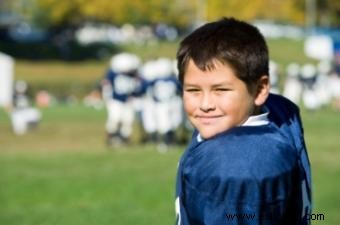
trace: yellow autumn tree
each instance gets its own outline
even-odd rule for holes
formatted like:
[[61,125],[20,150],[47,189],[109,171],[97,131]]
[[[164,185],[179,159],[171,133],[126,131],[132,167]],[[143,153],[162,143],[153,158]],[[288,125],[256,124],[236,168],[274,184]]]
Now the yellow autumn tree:
[[[135,24],[164,22],[178,25],[184,27],[202,20],[210,21],[225,16],[231,16],[250,21],[257,19],[263,19],[286,23],[293,23],[301,25],[305,24],[306,20],[306,2],[310,0],[287,0],[283,1],[275,0],[185,0],[136,0],[132,1],[120,0],[24,0],[11,0],[11,2],[26,2],[30,5],[31,13],[34,13],[35,22],[47,25],[78,24],[86,20],[107,22],[116,24],[131,23]],[[315,0],[317,11],[316,20],[318,24],[339,24],[340,5],[339,0]]]
[[271,0],[245,0],[241,1],[235,0],[230,0],[226,1],[222,0],[212,0],[207,2],[207,19],[212,20],[224,16],[230,16],[239,18],[244,20],[267,19],[280,22],[287,22],[300,24],[304,24],[304,0],[287,0],[283,1]]

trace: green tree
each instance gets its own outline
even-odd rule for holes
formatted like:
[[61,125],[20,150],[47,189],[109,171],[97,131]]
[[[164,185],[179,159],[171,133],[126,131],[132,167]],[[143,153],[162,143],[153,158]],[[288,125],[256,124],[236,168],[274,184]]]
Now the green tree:
[[227,1],[221,0],[213,0],[208,2],[208,20],[213,20],[219,17],[224,16],[232,16],[246,20],[264,19],[268,19],[273,20],[279,22],[286,22],[291,23],[304,24],[304,7],[303,0],[287,0],[283,1],[271,0],[245,0],[241,2],[237,0],[231,0]]
[[318,19],[320,25],[327,26],[332,26],[330,25],[339,26],[340,24],[340,1],[338,0],[325,0],[321,1],[318,1],[317,4],[318,13],[317,14],[318,16],[317,21]]
[[45,25],[49,24],[53,25],[72,24],[78,24],[88,20],[107,22],[120,25],[127,22],[134,24],[148,23],[169,22],[181,25],[187,25],[191,19],[192,0],[187,3],[179,3],[180,1],[175,2],[164,0],[136,0],[132,1],[118,0],[113,1],[109,0],[71,0],[36,0],[35,8],[40,10],[35,11],[35,21],[41,25]]
[[[18,0],[11,0],[12,9],[16,8],[23,15],[36,23],[43,26],[75,25],[83,23],[85,21],[99,21],[111,23],[119,25],[126,23],[138,24],[147,23],[154,24],[160,22],[171,23],[181,27],[185,27],[201,20],[211,21],[224,16],[231,16],[250,21],[256,19],[268,19],[279,22],[305,25],[306,21],[306,2],[309,0],[287,0],[283,1],[275,0],[245,0],[241,1],[237,0],[176,0],[172,1],[166,0],[136,0],[132,1],[120,0]],[[340,0],[315,0],[316,4],[316,23],[323,25],[340,25]],[[10,0],[0,0],[0,3],[7,2]]]

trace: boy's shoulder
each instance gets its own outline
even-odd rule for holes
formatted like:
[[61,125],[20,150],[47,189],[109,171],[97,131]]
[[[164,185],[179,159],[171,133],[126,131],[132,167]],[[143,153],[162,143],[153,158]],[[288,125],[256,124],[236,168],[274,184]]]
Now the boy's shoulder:
[[297,158],[297,152],[291,142],[287,141],[287,138],[277,131],[277,127],[270,125],[255,127],[237,127],[221,134],[211,139],[206,140],[189,150],[185,164],[185,172],[189,175],[195,173],[200,173],[203,178],[205,173],[206,178],[211,177],[219,177],[219,179],[241,179],[254,178],[260,180],[272,177],[279,176],[291,170],[295,166]]
[[[285,137],[278,132],[273,132],[276,128],[269,125],[257,127],[239,127],[239,129],[233,129],[214,138],[202,142],[190,150],[183,165],[183,174],[187,183],[201,193],[215,193],[210,197],[218,196],[229,188],[244,188],[250,192],[255,189],[275,186],[275,183],[288,179],[295,169],[297,165],[297,152],[290,144],[285,141]],[[238,199],[239,195],[228,194],[229,198],[234,199]]]
[[280,126],[283,124],[289,124],[290,122],[298,117],[300,113],[299,108],[297,105],[288,99],[280,95],[271,93],[268,97],[265,103],[265,105],[269,110],[270,111],[269,116],[269,120],[273,121],[276,125]]
[[299,107],[288,99],[282,96],[274,94],[270,94],[265,104],[270,112],[268,118],[278,129],[281,133],[289,139],[289,141],[293,142],[295,147],[299,152],[305,149],[304,137],[304,133],[303,128]]

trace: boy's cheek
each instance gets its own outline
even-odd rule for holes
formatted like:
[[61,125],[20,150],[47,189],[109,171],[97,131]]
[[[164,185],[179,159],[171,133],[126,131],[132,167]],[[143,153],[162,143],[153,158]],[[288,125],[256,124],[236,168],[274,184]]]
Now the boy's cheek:
[[196,104],[197,106],[196,100],[191,98],[185,98],[184,96],[183,101],[184,109],[187,114],[190,114],[194,112],[197,107]]
[[194,108],[187,104],[184,104],[184,110],[188,116],[189,115],[192,114],[194,110],[192,109]]

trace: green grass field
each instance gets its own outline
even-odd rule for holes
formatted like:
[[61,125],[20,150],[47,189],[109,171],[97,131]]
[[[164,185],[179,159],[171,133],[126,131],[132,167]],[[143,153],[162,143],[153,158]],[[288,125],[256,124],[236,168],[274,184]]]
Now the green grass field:
[[24,136],[17,137],[12,134],[8,120],[5,114],[1,112],[0,129],[0,149],[0,224],[9,225],[67,224],[71,225],[140,224],[173,224],[174,216],[174,183],[178,158],[181,153],[180,147],[162,155],[152,146],[139,146],[135,144],[129,147],[123,147],[116,150],[107,148],[104,143],[104,128],[105,110],[99,111],[81,106],[59,106],[43,110],[43,120],[37,130]]
[[[79,106],[57,106],[43,110],[43,119],[38,129],[24,136],[13,136],[7,116],[2,110],[0,116],[0,224],[9,225],[51,225],[55,224],[72,225],[97,225],[114,224],[127,225],[132,224],[147,225],[174,224],[174,186],[177,163],[183,149],[182,147],[175,148],[165,154],[161,154],[152,146],[133,145],[115,150],[107,148],[104,143],[104,129],[105,111]],[[313,170],[314,214],[324,214],[324,221],[313,221],[317,225],[336,225],[340,223],[338,213],[340,209],[340,182],[338,178],[340,173],[339,125],[338,113],[327,108],[318,112],[309,113],[302,111],[302,116],[305,126],[305,134]]]
[[[77,104],[73,106],[59,105],[44,109],[42,121],[38,129],[23,136],[16,136],[12,133],[8,115],[0,108],[0,225],[137,225],[159,225],[174,224],[174,191],[177,162],[185,147],[177,147],[164,154],[160,154],[154,146],[144,146],[136,144],[115,150],[107,148],[104,141],[104,124],[106,113],[104,109],[97,110]],[[312,165],[314,198],[314,214],[324,214],[324,221],[312,221],[313,225],[340,225],[340,171],[339,112],[326,108],[314,113],[302,112],[305,129],[305,136]],[[82,62],[76,63],[54,62],[39,62],[19,61],[16,65],[16,78],[26,80],[31,84],[52,86],[54,82],[71,84],[70,89],[94,82],[103,75],[107,62]],[[292,61],[305,62],[309,60],[302,53],[302,42],[283,40],[269,41],[272,57],[284,65]],[[147,51],[141,47],[127,46],[128,50],[143,54],[144,59],[154,54],[170,56],[176,52],[175,44],[153,47]],[[283,52],[281,46],[287,46]]]

